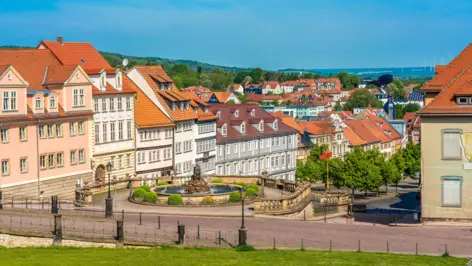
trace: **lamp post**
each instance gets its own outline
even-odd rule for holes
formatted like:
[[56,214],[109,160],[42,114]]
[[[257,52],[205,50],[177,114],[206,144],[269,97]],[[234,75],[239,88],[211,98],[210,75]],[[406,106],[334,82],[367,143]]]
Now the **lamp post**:
[[245,227],[244,212],[244,206],[245,198],[244,187],[241,187],[240,189],[242,209],[242,222],[241,227],[239,230],[239,245],[242,246],[246,245],[247,243],[247,228]]
[[111,183],[111,174],[112,168],[113,166],[111,162],[108,162],[107,166],[106,164],[106,168],[108,173],[108,196],[106,199],[106,210],[105,217],[107,218],[111,218],[113,215],[113,200],[111,197],[111,187],[110,189]]

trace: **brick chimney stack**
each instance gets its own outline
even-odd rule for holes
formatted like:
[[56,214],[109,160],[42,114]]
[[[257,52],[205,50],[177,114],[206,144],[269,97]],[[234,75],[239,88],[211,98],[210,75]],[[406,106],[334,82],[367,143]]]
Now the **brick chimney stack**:
[[62,36],[58,36],[57,38],[57,42],[59,42],[62,46],[63,42],[63,37]]

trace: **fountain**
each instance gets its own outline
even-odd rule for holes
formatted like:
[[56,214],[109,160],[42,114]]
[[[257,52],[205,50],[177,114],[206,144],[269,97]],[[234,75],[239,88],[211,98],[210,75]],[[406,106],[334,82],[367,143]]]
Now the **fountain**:
[[210,187],[206,181],[202,179],[200,166],[198,164],[196,165],[195,165],[193,170],[194,174],[192,175],[191,179],[185,187],[185,191],[188,193],[206,193],[210,192]]

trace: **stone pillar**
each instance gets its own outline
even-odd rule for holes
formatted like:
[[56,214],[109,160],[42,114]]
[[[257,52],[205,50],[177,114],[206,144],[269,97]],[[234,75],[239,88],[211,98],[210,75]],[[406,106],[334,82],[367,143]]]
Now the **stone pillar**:
[[123,220],[117,220],[117,226],[116,247],[119,248],[123,248],[124,246],[124,227]]
[[3,193],[4,192],[0,191],[0,209],[3,209]]
[[51,210],[52,214],[58,214],[58,196],[51,196]]
[[60,214],[54,214],[54,222],[53,241],[53,245],[58,246],[60,246],[62,241],[62,215]]
[[106,201],[106,207],[105,205],[106,209],[105,216],[107,218],[111,218],[113,215],[113,199],[111,198],[107,198],[105,199]]
[[184,244],[185,234],[185,225],[181,224],[180,224],[178,226],[178,243],[176,244]]
[[239,246],[243,246],[247,245],[247,228],[240,228],[239,231]]

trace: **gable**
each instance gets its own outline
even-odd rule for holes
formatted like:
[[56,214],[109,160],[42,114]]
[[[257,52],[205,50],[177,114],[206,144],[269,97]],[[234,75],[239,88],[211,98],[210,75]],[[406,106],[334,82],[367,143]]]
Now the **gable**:
[[7,86],[22,87],[26,87],[30,84],[25,80],[23,78],[19,73],[15,70],[13,66],[8,66],[3,73],[0,73],[0,86]]
[[80,83],[93,83],[93,82],[85,72],[79,65],[72,73],[72,74],[69,78],[69,79],[64,83],[68,85]]

